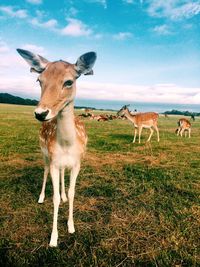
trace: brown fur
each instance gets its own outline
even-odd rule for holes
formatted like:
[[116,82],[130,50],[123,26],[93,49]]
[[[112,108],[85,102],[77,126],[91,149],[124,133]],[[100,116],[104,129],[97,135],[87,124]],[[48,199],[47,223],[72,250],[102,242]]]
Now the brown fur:
[[[49,154],[50,158],[52,158],[54,150],[55,150],[56,140],[57,120],[57,118],[55,118],[50,121],[44,122],[43,122],[39,133],[39,137],[40,145],[41,149],[47,149]],[[84,154],[87,142],[87,135],[85,129],[84,123],[77,118],[75,118],[75,124],[77,136],[77,141],[81,150],[81,153],[79,154]]]
[[133,115],[131,115],[135,117],[135,120],[136,124],[140,124],[142,122],[149,123],[147,122],[152,121],[154,122],[152,123],[157,125],[157,121],[159,116],[157,113],[153,112],[148,112],[144,113],[140,113]]
[[190,139],[191,131],[191,125],[190,121],[184,118],[182,118],[177,122],[178,125],[178,129],[176,129],[176,134],[182,136],[184,131],[186,135],[187,132],[188,130],[189,136]]
[[159,132],[157,124],[159,115],[157,113],[153,112],[140,113],[132,114],[131,113],[127,107],[127,105],[125,105],[118,111],[117,115],[124,116],[132,122],[135,128],[135,132],[134,136],[133,143],[135,142],[137,133],[137,129],[138,129],[139,135],[139,142],[140,144],[140,139],[141,133],[143,128],[148,128],[150,129],[150,133],[149,137],[147,141],[150,141],[154,130],[152,129],[155,129],[157,133],[157,139],[159,143]]
[[[75,87],[76,73],[74,69],[74,65],[66,62],[60,61],[56,62],[54,62],[48,63],[46,69],[42,72],[38,78],[40,82],[42,90],[40,103],[38,105],[39,107],[44,108],[48,107],[52,110],[53,114],[57,115],[57,114],[62,108],[65,105],[66,99],[70,99],[75,93]],[[74,83],[71,88],[72,89],[67,89],[59,90],[56,88],[62,88],[62,85],[65,80],[69,80],[69,79],[73,81]]]

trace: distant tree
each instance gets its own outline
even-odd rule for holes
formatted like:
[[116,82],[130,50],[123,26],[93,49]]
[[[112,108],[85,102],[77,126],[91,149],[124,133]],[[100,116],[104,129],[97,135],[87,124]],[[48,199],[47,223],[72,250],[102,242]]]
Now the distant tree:
[[25,99],[20,97],[14,96],[10,94],[6,93],[0,93],[0,103],[14,104],[21,105],[28,105],[35,106],[39,103],[38,102],[37,100]]
[[193,117],[197,116],[200,116],[200,111],[199,113],[197,112],[181,111],[175,110],[174,109],[170,111],[165,111],[164,114],[169,115],[175,115],[190,116],[195,116]]
[[[0,103],[8,104],[25,105],[35,106],[39,103],[38,102],[37,100],[26,99],[16,96],[6,93],[0,93]],[[79,106],[75,106],[75,108],[80,109],[85,109],[96,110],[96,108],[91,107]]]

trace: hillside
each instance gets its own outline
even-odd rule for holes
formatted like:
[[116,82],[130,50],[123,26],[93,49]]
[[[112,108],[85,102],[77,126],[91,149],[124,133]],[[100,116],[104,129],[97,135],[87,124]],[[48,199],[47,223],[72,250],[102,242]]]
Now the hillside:
[[21,105],[28,105],[33,106],[37,105],[38,101],[36,100],[26,99],[6,93],[0,93],[0,103],[14,104]]
[[[6,93],[0,93],[0,103],[12,104],[21,105],[35,106],[39,103],[38,102],[37,100],[26,99],[16,96]],[[95,110],[97,109],[93,107],[81,106],[75,106],[76,109],[84,109],[86,108]]]

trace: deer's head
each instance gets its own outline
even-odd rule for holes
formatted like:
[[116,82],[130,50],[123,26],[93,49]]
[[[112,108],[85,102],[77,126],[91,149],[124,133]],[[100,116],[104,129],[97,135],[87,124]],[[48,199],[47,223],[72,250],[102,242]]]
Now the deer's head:
[[124,116],[129,110],[128,111],[128,106],[131,106],[129,105],[124,105],[117,113],[118,116]]
[[76,80],[81,74],[88,75],[94,74],[92,68],[95,62],[96,58],[96,53],[92,52],[89,52],[80,56],[75,64],[71,64],[67,62],[60,60],[61,61],[50,62],[46,59],[41,56],[28,51],[27,50],[17,49],[18,53],[24,58],[31,68],[31,72],[37,72],[39,75],[37,80],[40,84],[41,88],[41,98],[35,111],[35,116],[38,120],[42,121],[46,121],[51,119],[57,116],[60,111],[67,105],[74,100],[75,95],[76,91]]

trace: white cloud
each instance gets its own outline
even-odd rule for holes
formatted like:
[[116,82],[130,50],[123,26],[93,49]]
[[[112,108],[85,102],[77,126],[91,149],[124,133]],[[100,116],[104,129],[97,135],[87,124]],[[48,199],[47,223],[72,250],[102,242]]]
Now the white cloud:
[[130,101],[147,102],[170,103],[195,104],[200,104],[200,88],[184,88],[174,84],[159,84],[152,86],[143,86],[131,84],[126,84],[102,83],[98,83],[80,82],[78,86],[77,97],[81,98],[94,99],[113,100]]
[[106,10],[107,6],[107,0],[89,0],[92,2],[98,3],[102,5]]
[[42,3],[42,0],[26,0],[28,3],[35,4],[37,5]]
[[32,51],[30,52],[38,53],[43,55],[45,54],[45,50],[44,47],[35,45],[33,44],[25,44],[24,46],[23,44],[21,48],[27,50]]
[[58,23],[57,24],[57,20],[53,19],[51,19],[45,22],[38,22],[40,21],[36,18],[35,18],[31,20],[30,19],[30,23],[35,26],[37,26],[43,28],[48,28],[52,30],[55,30],[56,27]]
[[176,7],[174,10],[172,17],[173,19],[190,18],[194,16],[199,14],[200,12],[200,2],[198,1],[199,2],[187,3],[179,7]]
[[79,12],[76,8],[72,7],[68,10],[68,14],[69,16],[73,16],[77,15],[78,11]]
[[100,34],[95,34],[93,37],[98,40],[102,39],[104,35],[99,33]]
[[0,81],[0,92],[11,93],[11,94],[22,95],[30,95],[30,97],[39,97],[40,93],[40,90],[36,82],[36,78],[37,77],[33,76],[32,77],[25,74],[15,77],[11,77],[9,78],[10,82],[9,83],[8,78],[3,77]]
[[17,9],[12,6],[0,6],[0,11],[5,14],[11,17],[15,17],[18,18],[23,19],[27,17],[28,17],[27,10],[23,9]]
[[132,0],[124,0],[122,1],[128,4],[133,4],[135,2]]
[[165,25],[155,26],[153,29],[153,31],[158,34],[161,35],[169,35],[173,33],[171,32],[168,25],[164,24]]
[[60,33],[63,35],[71,36],[75,37],[84,36],[88,36],[92,34],[92,30],[85,24],[81,21],[76,19],[69,18],[68,21],[69,22],[67,26],[60,30]]
[[113,38],[117,40],[124,40],[128,39],[132,37],[132,33],[128,32],[120,32],[118,33],[113,35]]
[[39,18],[42,19],[46,14],[47,13],[43,10],[36,10],[36,16],[39,20]]
[[[173,84],[159,84],[146,86],[131,84],[106,83],[90,82],[86,82],[78,81],[77,88],[77,98],[112,100],[130,101],[149,102],[190,104],[200,104],[200,88],[186,88]],[[0,71],[1,75],[0,84],[0,92],[6,92],[18,95],[26,95],[30,97],[39,98],[40,94],[40,89],[36,82],[37,75],[29,72],[29,68],[27,64],[15,51],[6,55],[2,55],[0,65]],[[26,46],[34,46],[30,44]]]
[[0,53],[4,53],[9,51],[10,49],[7,43],[3,41],[0,39]]
[[145,0],[122,0],[124,3],[129,4],[136,4],[136,2],[138,2],[142,5],[144,1]]
[[[74,37],[87,36],[91,35],[93,32],[88,25],[84,24],[81,20],[70,18],[67,19],[68,23],[63,29],[62,27],[58,25],[58,21],[55,19],[50,19],[46,21],[43,20],[44,15],[44,11],[36,10],[36,13],[37,17],[28,17],[27,11],[23,9],[20,9],[16,10],[16,8],[11,6],[0,6],[0,12],[1,12],[13,18],[18,18],[22,19],[22,18],[26,19],[27,23],[29,23],[34,26],[50,30],[55,32],[58,34],[65,36],[70,36]],[[101,36],[96,34],[95,38],[97,39]],[[75,8],[73,11],[70,12],[75,12]]]
[[181,0],[167,0],[169,1],[163,0],[148,0],[146,1],[147,5],[147,10],[150,16],[161,18],[164,17],[174,20],[177,20],[186,18],[190,18],[200,13],[200,0],[193,1]]
[[37,75],[29,72],[30,67],[28,65],[22,57],[18,54],[16,50],[10,50],[10,52],[9,53],[5,53],[1,55],[0,68],[1,79],[0,80],[0,92],[14,93],[17,95],[22,95],[24,94],[28,96],[29,94],[34,96],[34,97],[40,94],[40,90],[36,82],[36,79]]

